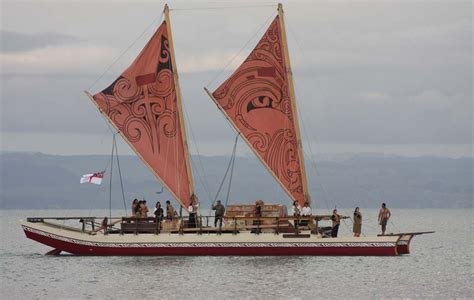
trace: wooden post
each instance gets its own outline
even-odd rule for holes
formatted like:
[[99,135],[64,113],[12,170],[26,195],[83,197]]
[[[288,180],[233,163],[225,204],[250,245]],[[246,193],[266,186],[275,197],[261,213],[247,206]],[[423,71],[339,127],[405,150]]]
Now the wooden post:
[[277,226],[275,233],[277,236],[279,233],[279,224],[280,226],[279,222],[279,218],[278,217],[276,218]]
[[183,217],[181,214],[180,219],[179,234],[182,235],[184,234],[184,222]]
[[257,220],[257,234],[260,234],[260,217],[258,217]]
[[202,235],[202,218],[203,217],[199,216],[199,230],[198,234],[201,235]]
[[[182,108],[182,100],[177,68],[175,57],[170,18],[169,15],[169,7],[165,3],[164,14],[167,30],[169,46],[171,54],[172,68],[175,85],[177,99],[178,117],[180,123],[182,139],[185,159],[186,169],[189,182],[189,187],[191,195],[195,195],[195,191],[192,173],[192,168],[189,157],[189,152],[187,140],[186,130],[184,122],[184,116]],[[192,200],[188,199],[190,201]]]
[[294,123],[297,140],[298,149],[298,153],[300,165],[301,175],[304,198],[305,202],[311,203],[311,199],[308,188],[307,183],[307,179],[304,160],[303,147],[300,132],[297,109],[296,104],[296,100],[293,79],[290,60],[289,52],[287,42],[285,26],[284,17],[283,6],[280,2],[278,5],[278,16],[279,14],[281,29],[280,27],[283,49],[283,51],[286,64],[286,71],[288,79],[289,85],[289,90],[292,107],[292,112]]
[[236,221],[237,221],[235,217],[234,218],[234,230],[233,234],[236,235],[237,233],[237,225]]

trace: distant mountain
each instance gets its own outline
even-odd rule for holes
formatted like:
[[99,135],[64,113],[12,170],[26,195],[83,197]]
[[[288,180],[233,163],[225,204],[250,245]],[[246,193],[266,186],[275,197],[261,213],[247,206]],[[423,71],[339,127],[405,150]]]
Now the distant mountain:
[[[335,207],[378,207],[381,202],[387,202],[390,207],[409,208],[472,208],[473,196],[473,177],[474,158],[454,158],[422,157],[414,158],[373,155],[353,155],[340,160],[329,160],[318,162],[316,171],[307,164],[307,170],[314,208],[326,210]],[[109,204],[110,157],[103,155],[75,156],[59,156],[36,153],[5,153],[0,153],[0,208],[4,209],[23,208],[27,209],[68,208],[106,208]],[[257,159],[251,156],[236,158],[229,203],[252,203],[259,198],[269,203],[290,203],[289,199]],[[120,164],[127,208],[132,198],[146,198],[152,207],[157,199],[163,200],[172,199],[168,191],[158,194],[162,186],[147,169],[139,159],[133,156],[120,156]],[[192,156],[197,192],[203,207],[209,207],[220,184],[230,157],[216,156]],[[115,208],[124,207],[117,165],[115,164],[112,179],[112,203]],[[80,175],[107,169],[106,176],[102,185],[79,184]],[[218,198],[225,200],[228,186],[226,181]]]

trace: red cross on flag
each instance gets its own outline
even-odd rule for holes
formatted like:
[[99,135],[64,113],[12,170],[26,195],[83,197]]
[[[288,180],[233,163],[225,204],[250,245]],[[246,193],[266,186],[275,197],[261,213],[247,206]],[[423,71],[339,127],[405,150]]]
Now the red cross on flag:
[[99,172],[91,174],[86,174],[81,177],[80,181],[81,185],[83,183],[89,183],[96,184],[100,185],[104,176],[105,171],[101,171],[103,172]]

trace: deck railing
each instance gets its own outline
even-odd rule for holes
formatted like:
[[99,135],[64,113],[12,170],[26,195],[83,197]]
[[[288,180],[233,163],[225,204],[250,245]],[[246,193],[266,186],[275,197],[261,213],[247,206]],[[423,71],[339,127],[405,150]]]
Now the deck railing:
[[[259,234],[263,232],[273,231],[274,234],[287,233],[292,233],[298,235],[301,231],[308,230],[313,234],[319,234],[331,227],[320,227],[319,222],[325,220],[331,220],[331,215],[317,215],[313,216],[299,216],[269,217],[265,216],[259,217],[235,216],[223,217],[224,227],[220,221],[218,227],[203,226],[203,224],[209,224],[210,219],[214,219],[216,216],[197,216],[195,226],[189,227],[189,216],[174,217],[171,221],[165,218],[159,219],[152,217],[141,218],[137,217],[113,217],[107,220],[97,217],[33,217],[27,218],[27,222],[42,222],[51,220],[62,221],[66,221],[77,220],[82,223],[82,232],[88,232],[93,234],[104,229],[104,234],[113,233],[121,233],[119,234],[132,233],[136,234],[143,233],[150,233],[159,234],[162,232],[178,232],[179,234],[192,233],[202,234],[205,233],[217,233],[215,234],[229,233],[236,234],[243,230],[245,231],[250,230],[252,233]],[[87,231],[87,225],[90,225],[91,230]],[[347,215],[341,218],[348,219]],[[162,228],[164,224],[166,224],[166,228]],[[120,225],[119,229],[114,226]],[[103,224],[106,220],[107,225]]]

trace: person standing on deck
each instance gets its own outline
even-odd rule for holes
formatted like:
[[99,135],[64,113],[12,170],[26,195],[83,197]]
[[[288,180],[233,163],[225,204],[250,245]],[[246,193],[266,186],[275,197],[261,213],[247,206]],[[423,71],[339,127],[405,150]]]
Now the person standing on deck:
[[135,198],[132,203],[131,207],[132,211],[132,216],[135,216],[136,214],[136,213],[138,206],[138,199]]
[[[264,204],[265,203],[261,200],[257,200],[255,204],[254,215],[254,217],[258,218],[262,217],[262,208]],[[260,233],[261,231],[261,230],[258,226],[260,226],[262,224],[261,220],[254,220],[253,223],[254,226],[256,226],[258,227],[251,230],[252,233]]]
[[142,209],[143,203],[141,199],[140,201],[138,201],[135,211],[135,217],[137,218],[141,218],[142,216]]
[[332,226],[331,237],[336,238],[338,234],[339,224],[340,226],[340,221],[342,217],[342,216],[337,213],[337,209],[334,209],[331,218],[332,222]]
[[144,200],[142,201],[141,212],[141,217],[143,218],[147,218],[148,216],[149,209],[148,209],[146,200]]
[[360,212],[359,207],[356,207],[353,216],[353,231],[354,237],[360,237],[361,231],[362,219],[362,215]]
[[[295,201],[293,202],[292,211],[291,210],[293,217],[299,218],[298,217],[300,216],[301,208],[298,203],[299,202]],[[295,229],[297,229],[299,224],[297,219],[293,220],[293,222]]]
[[190,204],[188,208],[189,218],[188,223],[188,227],[191,228],[196,228],[197,226],[196,220],[198,205],[194,197],[193,196]]
[[387,208],[385,203],[382,203],[382,206],[379,212],[378,218],[379,222],[380,226],[381,224],[382,235],[384,235],[386,230],[386,226],[388,221],[391,216],[391,213],[389,209]]
[[[309,217],[313,214],[312,213],[311,207],[310,207],[308,202],[305,202],[303,208],[301,209],[301,213],[302,217]],[[307,220],[303,220],[302,222],[301,220],[301,225],[306,226],[308,225],[309,221]]]
[[157,200],[155,207],[154,214],[156,221],[157,222],[161,222],[161,220],[163,219],[164,211],[163,213],[163,208],[161,207],[161,203],[158,201]]
[[215,210],[214,227],[217,227],[217,223],[219,222],[219,228],[221,228],[222,227],[223,217],[225,213],[225,207],[222,205],[220,200],[217,200],[216,204],[212,206],[212,210]]
[[175,213],[174,207],[171,204],[169,200],[167,200],[166,203],[166,210],[167,214],[166,216],[167,220],[173,220]]

